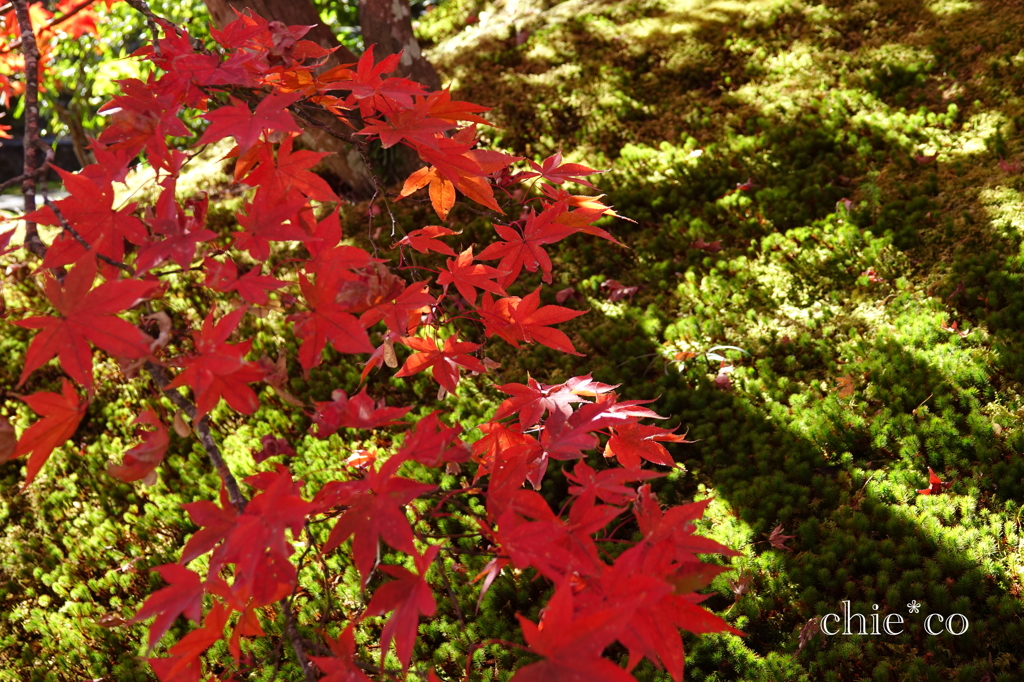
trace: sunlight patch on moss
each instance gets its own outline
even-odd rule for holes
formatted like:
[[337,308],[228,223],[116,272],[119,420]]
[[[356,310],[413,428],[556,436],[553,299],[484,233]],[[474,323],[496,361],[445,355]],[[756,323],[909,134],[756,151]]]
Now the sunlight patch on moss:
[[927,0],[925,7],[938,16],[946,16],[971,11],[977,9],[977,3],[973,0]]
[[988,216],[989,221],[1002,237],[1006,238],[1021,239],[1024,235],[1024,193],[1005,186],[998,186],[983,189],[979,192],[978,199],[980,204]]

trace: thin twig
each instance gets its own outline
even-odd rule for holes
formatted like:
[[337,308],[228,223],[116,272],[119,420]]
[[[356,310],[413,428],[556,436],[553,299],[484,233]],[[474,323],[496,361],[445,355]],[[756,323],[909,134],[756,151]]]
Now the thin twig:
[[[82,246],[88,251],[92,249],[91,245],[70,225],[61,212],[58,206],[46,196],[43,197],[44,204],[52,210],[58,219],[62,228],[66,231]],[[124,271],[130,275],[134,275],[134,270],[129,266],[121,262],[115,260],[105,255],[97,253],[97,258],[108,264]]]
[[22,183],[31,177],[38,182],[40,178],[48,169],[46,164],[37,169],[31,175],[22,174],[11,178],[4,182],[0,183],[0,191],[2,191],[8,187]]
[[162,57],[161,48],[159,42],[159,30],[158,26],[162,21],[166,24],[171,23],[154,14],[145,0],[126,0],[127,4],[144,16],[153,36],[153,47],[155,52],[158,57]]
[[461,625],[465,628],[465,622],[458,601],[447,576],[442,555],[439,551],[435,557],[442,579],[455,613],[459,620]]
[[[327,624],[333,611],[332,589],[330,584],[329,569],[326,563],[323,553],[317,548],[317,556],[320,567],[323,574],[323,582],[326,601],[326,605],[321,615],[320,622],[321,627]],[[316,549],[316,542],[312,532],[311,523],[307,520],[304,526],[310,546]]]
[[195,428],[202,445],[224,485],[231,503],[240,514],[244,511],[247,501],[240,489],[236,480],[224,461],[221,453],[210,432],[208,416],[204,416],[196,422],[195,419],[197,412],[195,405],[173,388],[166,388],[170,381],[163,367],[151,361],[146,363],[146,368],[159,387],[172,402],[195,422]]

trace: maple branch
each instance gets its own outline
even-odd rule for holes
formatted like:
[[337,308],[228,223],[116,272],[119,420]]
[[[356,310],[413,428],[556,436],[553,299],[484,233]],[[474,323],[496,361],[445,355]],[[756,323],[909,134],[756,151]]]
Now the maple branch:
[[[24,213],[28,214],[35,210],[36,174],[39,169],[38,155],[39,125],[38,81],[40,55],[36,42],[28,9],[27,0],[12,0],[19,27],[22,35],[21,47],[25,63],[24,120],[23,149],[24,157],[22,191],[24,198]],[[38,235],[36,223],[27,220],[24,243],[30,251],[40,258],[45,257],[46,247]]]
[[224,485],[231,503],[239,513],[243,512],[247,503],[247,499],[241,491],[235,478],[223,459],[222,455],[211,434],[207,415],[196,421],[196,407],[186,398],[173,388],[166,388],[170,381],[163,367],[152,361],[148,361],[145,366],[163,393],[180,409],[194,421],[196,432],[207,454]]
[[[311,527],[312,523],[307,519],[304,525],[304,529],[309,543],[309,547],[316,550],[319,565],[323,574],[323,580],[324,592],[326,599],[326,606],[320,619],[320,625],[325,626],[333,610],[332,598],[331,593],[329,569],[323,555],[318,548]],[[298,586],[298,582],[292,593],[290,599],[294,599]],[[300,568],[302,562],[305,558],[305,553],[300,560]]]
[[[303,106],[310,107],[310,105],[303,100],[287,107],[291,112],[304,120],[310,127],[314,127],[323,131],[336,138],[350,143],[354,145],[366,144],[366,141],[356,137],[352,134],[344,134],[336,130],[330,125],[318,121],[309,113],[303,110]],[[362,124],[361,117],[356,113],[337,117],[344,120],[354,127],[356,125]],[[318,113],[323,113],[323,109],[319,107],[311,107],[314,112]]]
[[457,599],[447,575],[442,557],[439,551],[434,558],[436,562],[451,603],[455,613],[459,620],[464,629],[466,624]]
[[169,24],[166,19],[157,16],[152,11],[145,0],[125,0],[127,4],[144,16],[148,26],[153,35],[153,48],[156,55],[162,57],[161,50],[159,43],[159,23],[162,22]]
[[305,653],[304,641],[297,629],[295,625],[290,605],[287,609],[282,606],[282,614],[285,620],[284,625],[285,632],[292,646],[294,652],[307,682],[316,682],[317,678],[317,674]]
[[[244,512],[247,501],[232,473],[224,461],[221,453],[213,438],[209,428],[208,414],[195,422],[196,407],[175,389],[166,387],[171,382],[162,366],[151,361],[146,363],[146,368],[165,395],[194,421],[195,429],[206,452],[224,485],[231,503],[239,513]],[[305,653],[304,641],[295,625],[289,597],[282,599],[277,603],[285,620],[285,632],[307,681],[313,682],[317,681],[317,675]]]
[[0,184],[0,192],[10,186],[22,183],[30,177],[37,181],[41,179],[46,173],[52,160],[52,149],[44,145],[48,153],[48,160],[44,161],[43,165],[38,168],[30,174],[22,174],[11,178],[1,183]]
[[197,271],[203,271],[204,267],[198,266],[196,267],[184,268],[180,268],[176,270],[172,270],[160,272],[153,271],[150,273],[158,277],[166,276],[174,274],[178,274],[186,272]]
[[[72,235],[72,237],[88,251],[93,249],[91,246],[67,221],[56,204],[44,195],[43,200],[44,204],[52,210],[58,219],[63,229]],[[107,256],[97,253],[97,258],[108,264],[124,271],[133,277],[134,273],[133,268],[121,262],[114,260]]]

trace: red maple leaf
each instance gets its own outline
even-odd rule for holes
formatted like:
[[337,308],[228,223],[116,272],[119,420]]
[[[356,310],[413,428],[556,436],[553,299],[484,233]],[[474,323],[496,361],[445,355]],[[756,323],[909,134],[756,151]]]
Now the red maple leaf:
[[458,437],[462,432],[462,426],[446,427],[438,417],[439,411],[435,411],[417,422],[414,430],[406,435],[401,448],[396,456],[415,461],[429,467],[436,467],[443,463],[468,461],[470,457],[470,448]]
[[429,185],[428,194],[435,212],[441,220],[446,220],[447,216],[455,202],[455,185],[451,180],[439,173],[436,167],[427,167],[415,171],[407,178],[397,199],[409,196],[423,187]]
[[555,243],[579,230],[554,222],[559,213],[565,209],[564,203],[560,208],[554,207],[548,208],[538,215],[531,210],[521,234],[510,226],[494,225],[495,230],[504,241],[492,243],[477,256],[477,260],[491,260],[502,259],[497,268],[508,272],[499,281],[499,285],[506,288],[517,279],[524,266],[529,272],[536,272],[539,267],[543,273],[543,282],[552,283],[552,263],[546,252],[540,246]]
[[310,199],[322,202],[340,202],[338,196],[322,178],[309,170],[329,154],[303,150],[292,153],[293,137],[288,137],[280,144],[275,162],[270,145],[263,145],[260,149],[260,165],[245,178],[244,182],[251,186],[266,188],[273,196],[287,196],[292,190]]
[[[194,659],[187,661],[184,668],[178,669],[179,657],[166,657],[164,658],[150,658],[145,660],[153,670],[160,682],[201,682],[202,676],[201,661]],[[172,670],[178,670],[174,675],[170,674]]]
[[[323,91],[337,89],[350,91],[349,99],[353,105],[358,102],[362,117],[370,117],[375,111],[394,103],[404,107],[413,107],[413,96],[424,93],[422,84],[403,78],[393,78],[382,79],[380,75],[390,73],[398,68],[403,52],[389,55],[375,65],[373,54],[375,45],[369,45],[359,59],[355,73],[345,68],[339,71],[339,76],[348,75],[350,79],[341,81],[336,85],[320,89]],[[321,80],[329,79],[329,71],[320,76]]]
[[99,15],[89,9],[83,11],[79,9],[80,2],[73,0],[61,0],[57,5],[57,11],[63,16],[67,16],[71,11],[79,10],[72,16],[68,16],[67,19],[61,20],[61,30],[72,38],[76,39],[87,33],[99,36],[99,30],[96,22],[100,20]]
[[486,373],[486,368],[476,357],[465,354],[479,349],[480,345],[467,342],[458,342],[454,335],[447,338],[442,349],[438,349],[436,341],[432,338],[402,337],[401,342],[418,352],[409,357],[395,377],[404,377],[416,374],[433,366],[433,376],[444,389],[453,394],[459,381],[459,366],[480,373]]
[[297,572],[289,558],[294,550],[284,532],[290,530],[292,537],[298,537],[308,516],[315,508],[314,504],[303,499],[300,494],[303,481],[294,481],[287,467],[277,465],[276,471],[262,472],[246,478],[244,482],[262,491],[250,500],[243,513],[238,515],[225,543],[212,556],[210,566],[211,575],[215,575],[225,563],[234,563],[234,578],[229,595],[234,603],[259,607],[274,603],[290,593],[295,584]]
[[718,632],[724,631],[739,635],[743,634],[712,613],[695,605],[705,597],[693,592],[706,586],[719,574],[730,569],[726,567],[692,561],[683,563],[674,562],[671,553],[640,545],[630,549],[618,557],[613,567],[604,566],[600,580],[589,581],[585,589],[579,596],[583,606],[581,615],[616,607],[622,612],[622,627],[616,638],[629,650],[628,670],[632,671],[642,657],[647,657],[660,668],[667,668],[675,682],[682,682],[685,662],[683,643],[678,630],[682,629],[697,633]]
[[223,631],[231,611],[224,605],[217,603],[211,609],[203,620],[202,627],[191,631],[167,650],[173,657],[162,659],[150,659],[151,665],[153,660],[164,660],[164,668],[159,671],[162,678],[172,678],[179,673],[184,671],[200,660],[201,654],[223,637]]
[[785,545],[786,541],[795,537],[796,536],[783,535],[783,527],[780,523],[770,534],[768,540],[772,547],[789,551],[793,550]]
[[927,495],[938,494],[951,488],[953,481],[944,482],[936,475],[929,466],[929,487],[921,490],[917,490],[918,494]]
[[28,486],[33,480],[54,449],[62,445],[73,435],[85,413],[89,401],[80,402],[79,397],[70,381],[65,378],[62,381],[62,393],[39,392],[20,398],[34,411],[42,417],[26,429],[18,440],[16,446],[6,456],[0,457],[0,464],[32,452],[26,467],[26,479],[23,485]]
[[239,224],[245,230],[232,233],[235,238],[234,247],[240,250],[247,250],[253,259],[260,262],[268,260],[270,255],[269,241],[304,241],[309,239],[309,235],[298,226],[297,214],[306,206],[306,199],[286,201],[284,196],[270,194],[261,187],[257,192],[252,202],[245,205],[245,214],[235,214]]
[[402,336],[414,333],[421,323],[421,319],[423,315],[430,312],[432,305],[436,303],[435,297],[429,293],[429,282],[415,282],[404,289],[400,294],[389,300],[378,304],[360,316],[360,322],[364,327],[369,328],[379,321],[383,320],[391,333]]
[[195,349],[195,353],[177,360],[178,364],[185,368],[166,388],[175,388],[185,386],[192,388],[196,398],[197,420],[208,413],[224,398],[232,408],[244,414],[253,414],[258,406],[256,393],[246,384],[261,380],[265,373],[255,364],[243,359],[252,346],[252,339],[238,344],[226,343],[246,312],[245,307],[231,312],[214,325],[212,309],[205,319],[200,331],[192,333]]
[[590,182],[580,179],[584,176],[605,172],[594,170],[580,164],[568,163],[563,163],[561,151],[547,158],[540,165],[531,160],[527,161],[536,172],[526,172],[521,175],[521,180],[539,176],[553,184],[560,185],[567,181],[573,181],[589,187],[595,188]]
[[261,450],[253,454],[254,461],[258,464],[272,457],[282,455],[293,457],[297,454],[287,439],[281,438],[276,438],[269,434],[262,436],[261,443]]
[[693,534],[694,528],[692,521],[702,517],[706,508],[713,498],[674,507],[663,513],[656,497],[650,490],[650,484],[643,484],[634,503],[634,511],[644,542],[649,547],[661,542],[671,541],[674,550],[668,554],[678,562],[697,561],[696,553],[716,553],[728,556],[741,556],[740,552],[732,550],[713,540]]
[[431,225],[409,233],[397,244],[410,246],[417,251],[425,254],[432,251],[455,257],[456,253],[448,244],[435,240],[442,236],[461,234],[448,228]]
[[435,134],[454,128],[456,124],[450,120],[431,117],[429,110],[432,103],[425,97],[411,107],[394,107],[385,103],[379,108],[385,119],[365,119],[366,124],[357,135],[378,135],[385,150],[404,140],[408,140],[414,144],[433,147],[437,145]]
[[306,263],[304,268],[306,272],[335,280],[353,280],[357,277],[349,270],[359,270],[367,267],[374,261],[366,251],[357,247],[340,244],[342,233],[338,211],[333,211],[318,223],[312,237],[305,241],[305,246],[311,257]]
[[628,297],[632,300],[632,296],[641,288],[637,285],[631,286],[627,286],[613,279],[608,279],[599,286],[608,290],[608,300],[613,302],[621,300]]
[[166,143],[167,136],[188,137],[191,133],[178,116],[180,103],[157,93],[150,89],[147,84],[137,79],[126,79],[119,82],[123,95],[114,97],[99,110],[102,115],[109,116],[110,123],[99,136],[99,142],[108,145],[109,149],[123,151],[134,158],[144,147],[155,167],[167,167],[170,153]]
[[132,280],[108,281],[92,289],[97,269],[95,258],[87,257],[79,261],[65,277],[63,287],[47,274],[43,287],[47,297],[59,314],[55,317],[37,316],[13,322],[17,326],[42,330],[30,342],[18,385],[22,385],[33,371],[56,355],[65,372],[79,384],[91,386],[93,381],[91,343],[115,357],[138,358],[148,355],[150,338],[135,326],[115,315],[119,312],[128,309],[159,285],[155,282]]
[[374,616],[394,611],[381,632],[381,666],[392,641],[394,641],[397,655],[404,671],[408,669],[413,645],[415,641],[420,616],[433,616],[436,610],[436,603],[431,586],[425,580],[427,570],[440,549],[440,545],[431,545],[422,556],[417,552],[412,553],[417,572],[413,573],[399,566],[381,565],[380,570],[396,579],[377,588],[363,616]]
[[303,340],[299,350],[299,359],[303,369],[308,370],[319,365],[322,360],[322,352],[328,340],[337,351],[343,353],[372,353],[374,348],[363,325],[343,305],[338,303],[336,289],[324,285],[319,275],[314,285],[304,275],[300,275],[299,284],[308,310],[289,316],[294,325],[295,335]]
[[327,644],[334,656],[330,657],[309,656],[309,657],[325,675],[319,682],[371,682],[369,680],[355,662],[355,643],[353,626],[351,622],[341,633],[336,640],[325,638]]
[[550,386],[542,384],[529,377],[526,385],[513,383],[496,386],[497,389],[513,396],[503,402],[499,406],[494,418],[500,419],[513,414],[518,414],[520,422],[525,429],[537,424],[547,411],[559,416],[554,421],[564,421],[572,412],[571,403],[587,402],[581,395],[586,395],[587,387],[592,384],[606,390],[610,390],[616,387],[592,382],[589,374],[584,377],[574,377],[567,382]]
[[354,562],[366,583],[379,555],[379,543],[381,539],[396,550],[415,555],[412,530],[403,508],[413,499],[435,488],[410,479],[394,476],[394,472],[405,459],[393,456],[376,471],[371,465],[364,480],[343,482],[333,481],[325,485],[313,500],[319,511],[343,505],[349,506],[338,520],[322,549],[323,554],[329,552],[351,537]]
[[[138,272],[144,272],[169,259],[174,261],[179,267],[186,269],[190,267],[195,254],[197,244],[215,239],[217,235],[212,231],[205,228],[208,200],[205,196],[199,200],[194,199],[186,202],[185,207],[179,206],[175,199],[176,184],[172,179],[164,185],[164,189],[156,205],[155,213],[147,212],[147,221],[153,233],[140,248],[134,264]],[[164,239],[156,240],[154,235],[162,235]],[[186,213],[186,208],[191,208],[191,214]]]
[[311,418],[318,428],[315,435],[319,438],[326,438],[340,428],[371,429],[404,423],[397,420],[412,410],[412,407],[404,408],[385,407],[383,402],[378,406],[367,393],[365,385],[361,392],[350,399],[344,390],[338,389],[332,392],[330,402],[315,402],[316,411]]
[[705,242],[699,238],[691,243],[690,248],[704,250],[710,253],[716,253],[722,249],[721,240],[716,240],[712,242]]
[[[556,202],[565,201],[568,206],[579,210],[560,214],[558,221],[570,225],[575,225],[579,222],[589,223],[605,215],[616,217],[635,223],[636,221],[616,213],[611,207],[604,204],[600,201],[605,195],[573,195],[564,189],[555,186],[544,184],[541,188],[544,195]],[[597,236],[617,244],[622,245],[605,230],[587,225],[579,225],[580,229],[587,233]]]
[[187,512],[192,522],[201,528],[190,537],[183,550],[180,562],[183,565],[208,552],[224,539],[234,526],[238,513],[227,497],[226,491],[221,488],[221,507],[206,499],[181,505]]
[[[478,425],[478,429],[486,435],[472,444],[472,454],[473,460],[481,464],[473,481],[475,481],[491,472],[499,456],[518,446],[527,446],[527,451],[539,450],[539,443],[533,436],[523,433],[521,425],[514,423],[510,425],[494,421]],[[525,469],[522,477],[514,487],[519,487],[525,479]]]
[[628,481],[641,481],[665,476],[667,474],[638,469],[611,468],[597,472],[580,459],[575,466],[574,470],[565,474],[568,481],[573,484],[569,488],[569,495],[580,496],[592,495],[601,500],[614,505],[623,505],[633,500],[637,495],[635,490],[622,484]]
[[231,97],[231,106],[222,106],[204,115],[210,123],[197,144],[201,145],[218,141],[229,136],[233,136],[242,155],[257,143],[266,128],[276,131],[302,133],[301,129],[286,108],[303,97],[301,93],[289,94],[272,94],[260,101],[252,113],[245,102]]
[[604,457],[616,457],[620,465],[628,469],[637,468],[641,465],[641,458],[657,464],[668,466],[676,465],[671,455],[658,441],[681,443],[690,443],[685,438],[685,434],[681,436],[660,427],[642,425],[634,423],[613,427],[613,434],[608,440],[604,453]]
[[558,581],[571,571],[580,568],[576,564],[573,550],[569,547],[569,526],[552,511],[546,501],[535,492],[520,488],[512,493],[504,510],[497,520],[498,528],[495,539],[503,555],[508,557],[515,566],[522,569],[532,566],[550,580]]
[[604,648],[614,640],[622,626],[622,612],[630,610],[626,607],[619,609],[605,609],[580,618],[575,617],[571,584],[567,581],[559,587],[543,612],[538,626],[520,614],[516,614],[530,650],[544,657],[543,661],[528,665],[518,670],[512,678],[512,682],[636,682],[629,673],[601,655]]
[[261,265],[256,265],[239,278],[236,264],[230,259],[223,262],[207,257],[204,263],[206,274],[204,285],[215,291],[224,292],[236,291],[244,300],[259,305],[266,305],[268,301],[268,291],[277,290],[287,285],[274,277],[260,275]]
[[202,611],[202,599],[205,589],[198,574],[178,564],[166,564],[152,568],[170,585],[150,595],[129,623],[138,623],[155,615],[156,617],[149,630],[149,650],[153,648],[178,616],[183,614],[191,620],[199,623]]
[[572,319],[586,313],[588,311],[574,311],[567,308],[552,305],[540,307],[540,286],[535,291],[525,297],[508,297],[493,301],[487,293],[479,310],[483,318],[486,336],[498,335],[515,347],[519,349],[518,341],[537,342],[559,351],[582,356],[564,333],[548,326]]
[[443,286],[446,294],[449,285],[453,283],[462,296],[471,304],[476,304],[478,288],[486,291],[504,295],[504,288],[492,279],[501,276],[507,273],[485,265],[473,264],[473,249],[471,245],[455,259],[448,258],[446,265],[437,279],[437,283]]
[[168,432],[156,414],[150,409],[146,409],[132,422],[138,424],[147,424],[153,426],[156,430],[145,432],[142,443],[125,452],[121,465],[108,465],[108,474],[124,482],[131,482],[146,478],[162,462],[170,441]]
[[[486,178],[519,158],[496,152],[471,149],[476,143],[475,126],[460,131],[450,138],[437,135],[433,146],[417,146],[418,155],[431,167],[416,172],[408,178],[402,192],[403,197],[431,182],[431,197],[439,216],[444,220],[454,200],[454,188],[458,189],[469,198],[482,205],[501,214],[505,213],[494,199],[493,188]],[[438,202],[434,195],[435,183],[451,194],[444,197],[446,201],[450,200],[443,212],[438,209]]]
[[448,120],[453,122],[462,121],[468,121],[487,125],[490,122],[474,114],[490,111],[491,108],[467,102],[451,100],[450,87],[442,90],[429,93],[427,99],[429,106],[429,114],[434,117]]

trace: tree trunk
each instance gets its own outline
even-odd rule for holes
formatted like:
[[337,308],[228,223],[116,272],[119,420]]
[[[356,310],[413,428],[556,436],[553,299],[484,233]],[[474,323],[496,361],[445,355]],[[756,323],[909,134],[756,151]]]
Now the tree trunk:
[[[329,60],[328,65],[356,62],[358,58],[347,48],[341,45],[330,30],[320,22],[320,17],[310,0],[203,0],[212,18],[219,28],[223,29],[226,24],[235,19],[234,8],[241,12],[248,8],[268,21],[279,21],[287,25],[314,25],[305,37],[328,49],[338,47]],[[375,190],[371,174],[358,152],[350,145],[315,127],[308,127],[300,138],[300,142],[310,148],[329,153],[323,160],[324,167],[348,186],[351,197],[358,200],[370,198]],[[325,114],[322,122],[326,125],[336,125],[338,132],[348,134],[347,126]]]
[[409,78],[425,86],[430,90],[440,90],[440,78],[430,62],[423,57],[418,42],[413,33],[409,0],[359,0],[359,14],[362,37],[365,45],[375,44],[374,57],[379,60],[386,56],[404,51],[399,68],[392,75]]

